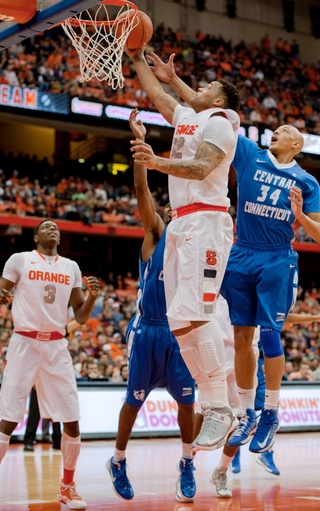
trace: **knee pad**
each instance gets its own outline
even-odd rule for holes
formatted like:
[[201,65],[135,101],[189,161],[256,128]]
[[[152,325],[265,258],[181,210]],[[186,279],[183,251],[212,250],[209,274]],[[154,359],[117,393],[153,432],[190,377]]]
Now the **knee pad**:
[[188,339],[188,341],[182,344],[179,343],[179,337],[177,337],[178,342],[180,346],[180,352],[183,359],[192,377],[197,381],[199,377],[204,371],[200,356],[199,355],[197,347],[192,338]]
[[280,331],[271,328],[261,327],[260,332],[260,339],[265,357],[270,358],[275,358],[284,355],[283,344],[282,346]]
[[198,349],[199,353],[202,363],[204,372],[210,377],[213,374],[217,375],[221,371],[224,376],[224,380],[226,378],[223,354],[219,353],[216,344],[212,341],[203,341],[198,344]]

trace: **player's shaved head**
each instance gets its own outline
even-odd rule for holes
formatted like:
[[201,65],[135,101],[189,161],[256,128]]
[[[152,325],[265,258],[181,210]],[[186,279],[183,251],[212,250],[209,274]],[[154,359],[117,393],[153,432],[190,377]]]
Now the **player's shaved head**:
[[302,135],[298,129],[294,126],[290,125],[285,125],[282,127],[285,127],[289,129],[291,133],[294,140],[295,141],[299,143],[299,152],[301,151],[304,145],[304,139]]

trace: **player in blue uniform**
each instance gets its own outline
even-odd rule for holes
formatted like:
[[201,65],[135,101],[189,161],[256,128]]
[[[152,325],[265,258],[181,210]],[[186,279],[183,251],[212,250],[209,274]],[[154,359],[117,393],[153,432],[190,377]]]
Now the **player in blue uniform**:
[[[166,388],[178,405],[178,423],[180,428],[182,444],[182,456],[178,464],[179,476],[175,487],[176,499],[181,502],[192,502],[196,491],[196,486],[193,474],[194,470],[191,444],[194,438],[194,414],[195,384],[181,356],[179,346],[169,327],[166,315],[166,306],[163,277],[163,261],[165,242],[165,223],[156,212],[153,199],[148,187],[146,167],[134,163],[134,180],[139,212],[145,231],[139,262],[140,286],[137,305],[138,310],[127,328],[127,339],[129,351],[129,373],[126,397],[120,412],[115,452],[112,458],[108,460],[107,465],[116,494],[125,499],[132,499],[134,495],[132,487],[126,473],[126,448],[138,413],[151,390],[157,387]],[[138,139],[144,140],[146,130],[141,121],[135,120],[138,112],[135,108],[130,115],[130,126],[134,135]],[[165,220],[169,221],[170,209],[166,207]]]
[[[294,126],[284,125],[275,130],[268,150],[264,150],[245,137],[239,136],[233,164],[237,175],[238,189],[237,230],[238,239],[232,249],[220,292],[228,301],[231,321],[234,326],[235,356],[235,371],[241,406],[246,412],[229,440],[229,446],[239,446],[251,440],[249,448],[252,452],[266,452],[272,447],[279,424],[277,412],[284,361],[284,355],[280,335],[283,324],[295,300],[298,281],[298,254],[291,248],[294,235],[292,224],[295,219],[293,212],[298,211],[298,219],[306,230],[316,241],[320,241],[320,194],[317,180],[300,167],[294,158],[303,149],[303,137]],[[261,342],[263,350],[266,381],[265,402],[258,425],[254,408],[255,389],[254,378],[256,365],[252,342],[256,325],[261,325]],[[189,105],[195,93],[175,74],[173,53],[166,64],[153,52],[148,60],[153,64],[153,69],[158,79],[170,84]]]
[[[244,137],[239,138],[233,165],[236,171],[238,185],[237,240],[231,251],[221,292],[228,301],[231,321],[234,326],[235,346],[235,371],[241,406],[246,412],[229,440],[229,446],[239,446],[250,441],[249,451],[260,453],[267,451],[272,447],[279,424],[277,413],[280,390],[284,364],[284,355],[280,335],[284,322],[296,298],[298,279],[298,253],[291,247],[294,236],[292,225],[295,219],[291,209],[289,197],[291,188],[295,187],[302,191],[304,213],[316,223],[320,222],[320,191],[318,181],[298,165],[294,158],[303,148],[303,137],[294,126],[284,125],[275,130],[268,150],[263,150],[255,143]],[[255,386],[254,388],[255,360],[252,344],[254,327],[260,325],[260,339],[264,355],[266,386],[264,407],[258,424],[254,408]]]

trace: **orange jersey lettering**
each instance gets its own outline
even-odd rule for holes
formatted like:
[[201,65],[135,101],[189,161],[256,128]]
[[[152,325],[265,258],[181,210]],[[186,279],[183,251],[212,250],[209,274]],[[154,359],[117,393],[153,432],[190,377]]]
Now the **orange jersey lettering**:
[[198,125],[178,125],[177,127],[176,134],[181,135],[193,135],[198,127]]
[[29,279],[32,280],[36,280],[50,282],[56,282],[67,285],[70,285],[70,276],[68,275],[47,272],[30,270],[28,274]]

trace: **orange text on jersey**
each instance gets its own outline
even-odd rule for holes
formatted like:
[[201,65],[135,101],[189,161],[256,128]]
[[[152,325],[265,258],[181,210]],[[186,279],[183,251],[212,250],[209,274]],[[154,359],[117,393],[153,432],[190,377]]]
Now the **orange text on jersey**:
[[198,125],[178,125],[177,127],[176,134],[181,135],[193,135],[198,127]]
[[36,271],[30,270],[29,273],[29,278],[30,280],[34,280],[50,282],[56,282],[61,284],[70,285],[70,277],[71,276],[58,273],[45,272],[41,271]]

